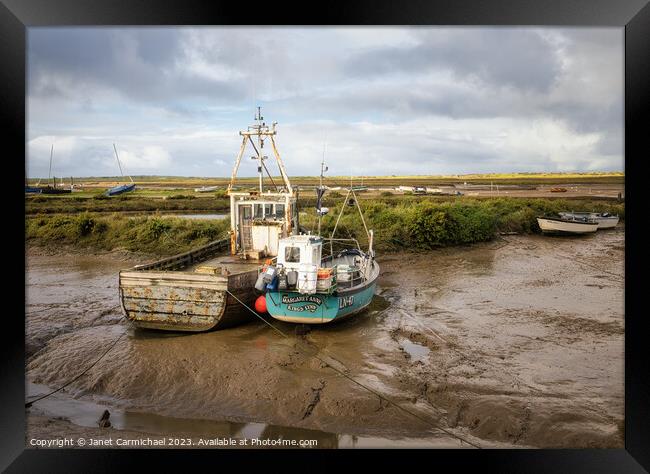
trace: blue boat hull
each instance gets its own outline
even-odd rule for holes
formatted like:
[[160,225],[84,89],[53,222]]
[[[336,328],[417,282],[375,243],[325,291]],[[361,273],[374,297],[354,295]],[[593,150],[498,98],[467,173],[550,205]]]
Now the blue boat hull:
[[42,189],[38,187],[35,187],[25,186],[25,193],[41,193],[42,191]]
[[370,304],[374,296],[379,269],[375,265],[375,276],[371,280],[356,288],[347,289],[329,294],[302,294],[295,291],[284,291],[274,290],[266,292],[266,309],[273,318],[288,322],[308,324],[322,324],[342,319],[360,312]]
[[110,189],[105,193],[109,196],[112,196],[121,194],[132,191],[135,189],[136,185],[134,184],[130,184],[128,185],[121,185]]

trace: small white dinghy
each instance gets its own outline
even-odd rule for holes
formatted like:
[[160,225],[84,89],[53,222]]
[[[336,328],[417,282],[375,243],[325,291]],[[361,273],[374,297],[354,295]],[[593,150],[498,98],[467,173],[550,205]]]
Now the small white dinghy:
[[219,187],[220,186],[202,186],[204,187],[196,188],[194,190],[195,192],[200,193],[216,191]]
[[592,219],[598,222],[598,229],[607,229],[616,227],[619,221],[619,215],[612,215],[608,213],[582,212],[560,212],[559,215],[563,218],[585,218]]
[[597,231],[599,224],[597,221],[588,218],[552,217],[538,217],[537,220],[539,226],[543,233],[566,234],[579,234],[592,233]]

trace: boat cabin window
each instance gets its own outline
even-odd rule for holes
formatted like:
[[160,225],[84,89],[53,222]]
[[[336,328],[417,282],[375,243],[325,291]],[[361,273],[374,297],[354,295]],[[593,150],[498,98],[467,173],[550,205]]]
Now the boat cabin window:
[[273,217],[273,204],[264,204],[264,217],[268,219],[269,218]]
[[286,247],[285,250],[285,262],[292,263],[299,263],[300,261],[300,248],[298,247]]
[[258,219],[262,219],[263,217],[263,208],[261,204],[254,204],[254,218]]
[[285,210],[285,205],[283,204],[276,204],[275,207],[275,218],[278,219],[282,219],[284,218]]

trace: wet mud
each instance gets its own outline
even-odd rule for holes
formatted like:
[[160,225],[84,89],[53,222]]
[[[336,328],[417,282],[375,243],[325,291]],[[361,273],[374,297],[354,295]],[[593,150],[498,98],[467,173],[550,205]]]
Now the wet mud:
[[117,416],[113,429],[121,433],[202,436],[207,432],[262,436],[311,436],[322,440],[320,447],[398,446],[469,447],[458,438],[483,447],[623,447],[624,371],[624,228],[582,237],[508,236],[489,243],[418,253],[392,254],[378,257],[382,271],[376,296],[369,310],[350,320],[331,325],[303,327],[271,320],[287,337],[280,335],[260,320],[231,329],[198,334],[145,331],[132,328],[122,316],[117,293],[117,271],[139,262],[131,254],[75,255],[28,250],[26,324],[28,399],[64,384],[88,367],[125,332],[108,354],[68,387],[28,409],[27,437],[99,430],[92,423],[107,406]]

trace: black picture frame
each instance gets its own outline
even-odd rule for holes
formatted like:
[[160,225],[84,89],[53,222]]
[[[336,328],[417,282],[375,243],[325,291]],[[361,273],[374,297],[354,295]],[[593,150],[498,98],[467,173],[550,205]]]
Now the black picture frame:
[[[5,180],[5,192],[19,198],[24,179],[25,129],[26,28],[33,26],[114,25],[480,25],[617,26],[625,29],[625,172],[626,176],[625,381],[625,448],[609,450],[582,449],[566,450],[445,450],[373,451],[370,456],[386,468],[402,468],[417,462],[434,469],[477,469],[501,472],[643,472],[650,469],[650,370],[643,294],[645,259],[640,215],[642,203],[644,160],[646,156],[650,101],[647,83],[650,76],[650,7],[647,0],[455,0],[439,1],[410,0],[399,2],[384,0],[308,4],[251,2],[176,0],[0,0],[0,123],[3,139],[3,163],[13,169]],[[186,470],[197,461],[208,463],[215,470],[224,469],[223,460],[262,465],[282,454],[284,463],[307,469],[315,465],[321,468],[369,453],[362,451],[300,451],[288,453],[279,451],[231,452],[220,450],[45,450],[25,449],[25,391],[24,310],[25,282],[15,278],[6,278],[5,301],[12,304],[5,306],[0,368],[2,385],[0,390],[1,428],[0,468],[12,472],[104,472],[129,467],[134,460],[143,461],[148,470]],[[24,217],[24,200],[18,198],[6,211],[14,222],[4,234],[5,248],[25,248],[24,233],[20,236]],[[23,256],[15,255],[18,269],[25,264]]]

